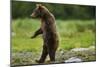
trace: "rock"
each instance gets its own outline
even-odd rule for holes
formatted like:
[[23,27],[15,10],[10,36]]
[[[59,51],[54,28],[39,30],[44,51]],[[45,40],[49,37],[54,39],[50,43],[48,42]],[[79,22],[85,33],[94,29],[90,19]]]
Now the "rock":
[[72,57],[67,60],[64,61],[67,63],[78,62],[82,62],[83,60],[79,58],[75,57]]
[[70,51],[86,51],[90,49],[88,48],[75,48]]
[[90,46],[89,49],[92,50],[90,49],[95,49],[95,46]]
[[74,48],[70,51],[77,51],[75,52],[82,51],[87,51],[95,49],[95,46],[91,46],[87,48]]

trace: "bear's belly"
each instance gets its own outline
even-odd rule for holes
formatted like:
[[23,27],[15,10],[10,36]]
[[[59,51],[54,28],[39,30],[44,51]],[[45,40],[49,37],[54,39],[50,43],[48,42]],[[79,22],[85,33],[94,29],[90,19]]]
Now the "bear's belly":
[[53,33],[43,33],[43,38],[44,42],[48,43],[55,44],[57,39],[57,35]]

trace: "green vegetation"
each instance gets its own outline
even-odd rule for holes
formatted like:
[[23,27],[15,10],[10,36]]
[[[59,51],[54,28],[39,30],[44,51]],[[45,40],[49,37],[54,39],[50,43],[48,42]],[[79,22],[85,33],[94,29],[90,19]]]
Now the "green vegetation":
[[[73,48],[87,47],[95,45],[95,20],[83,20],[85,21],[81,20],[56,20],[57,28],[59,35],[60,42],[58,51],[60,49],[69,50]],[[38,36],[34,39],[29,38],[33,35],[33,34],[40,26],[40,20],[37,20],[25,18],[26,19],[21,19],[13,20],[12,23],[12,33],[13,31],[15,35],[13,36],[12,37],[12,51],[13,53],[20,52],[25,52],[23,51],[27,52],[25,51],[30,52],[37,52],[37,53],[41,51],[42,49],[42,36],[40,35]]]
[[[74,53],[76,52],[70,52],[71,49],[78,48],[87,48],[91,46],[95,46],[95,34],[96,36],[95,32],[96,28],[95,30],[95,20],[56,20],[57,29],[59,34],[59,41],[60,39],[59,47],[57,52],[57,56],[56,57],[58,61],[56,62],[61,62],[68,59],[69,58],[75,56],[82,58],[85,61],[94,61],[95,59],[95,50],[89,51],[84,52],[84,50],[81,54],[81,52]],[[12,20],[12,37],[11,41],[12,45],[12,59],[11,61],[12,65],[18,65],[23,64],[21,65],[25,64],[23,65],[30,64],[38,64],[34,61],[39,58],[42,50],[42,45],[43,41],[42,39],[42,35],[37,36],[35,39],[32,39],[30,38],[33,34],[40,26],[40,20],[36,19],[32,19],[24,18],[25,19],[20,19]],[[64,53],[64,55],[61,54],[61,51],[65,52]],[[47,61],[46,63],[48,63]],[[69,53],[66,53],[67,52]],[[62,57],[63,56],[65,57]]]
[[[52,12],[54,16],[58,19],[93,19],[97,16],[96,15],[95,11],[96,13],[96,7],[94,6],[76,5],[68,4],[64,5],[66,4],[58,4],[54,3],[56,4],[52,3],[53,4],[49,3],[40,3],[43,5],[47,7],[50,11],[51,12]],[[12,18],[16,19],[17,18],[21,18],[30,17],[30,15],[36,7],[36,4],[38,4],[38,2],[30,2],[16,1],[12,1]],[[58,10],[59,8],[59,12]]]

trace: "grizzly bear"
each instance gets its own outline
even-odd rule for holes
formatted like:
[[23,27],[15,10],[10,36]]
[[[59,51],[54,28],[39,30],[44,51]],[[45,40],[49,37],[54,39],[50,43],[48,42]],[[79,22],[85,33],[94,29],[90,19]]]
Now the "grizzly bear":
[[50,59],[50,62],[55,62],[55,58],[56,50],[57,50],[59,41],[58,40],[58,35],[56,29],[55,18],[51,12],[44,6],[40,4],[38,4],[37,3],[36,8],[31,15],[31,17],[36,17],[41,19],[41,26],[35,33],[31,38],[35,38],[37,35],[42,34],[43,38],[43,47],[42,54],[39,60],[36,60],[36,62],[40,63],[44,63],[45,60],[47,55],[49,55]]

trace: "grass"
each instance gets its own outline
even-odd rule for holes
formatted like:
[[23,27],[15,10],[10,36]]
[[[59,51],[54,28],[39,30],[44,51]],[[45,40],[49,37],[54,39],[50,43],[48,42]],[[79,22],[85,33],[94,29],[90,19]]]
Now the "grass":
[[[37,29],[40,28],[40,20],[36,19],[31,19],[26,18],[22,19],[18,19],[12,20],[12,37],[11,42],[12,46],[11,51],[12,49],[12,62],[11,60],[12,65],[29,64],[36,64],[36,62],[34,62],[35,59],[39,57],[40,57],[40,56],[42,49],[43,42],[42,37],[41,35],[38,36],[34,39],[32,39],[30,38]],[[96,34],[95,30],[96,32],[95,25],[95,20],[56,20],[57,30],[58,30],[60,43],[59,44],[58,52],[59,54],[61,50],[68,51],[69,51],[74,48],[87,48],[91,46],[95,46],[95,40],[96,42],[95,34],[96,36],[95,32]],[[93,55],[91,56],[89,55],[87,60],[85,57],[83,58],[87,61],[90,61],[95,60],[95,56]],[[66,58],[68,59],[67,55],[65,55],[65,59]],[[81,56],[85,56],[85,54],[84,54]],[[58,60],[60,60],[59,58]]]
[[[95,45],[95,20],[56,20],[57,28],[59,35],[60,42],[59,49],[62,49],[69,50],[73,48],[85,47],[89,47],[90,46]],[[34,39],[30,39],[30,38],[33,34],[40,26],[40,20],[30,19],[26,18],[24,19],[17,19],[12,21],[12,32],[16,33],[15,34],[15,36],[12,36],[12,52],[30,51],[34,51],[37,52],[41,51],[42,47],[42,39],[41,35]]]

